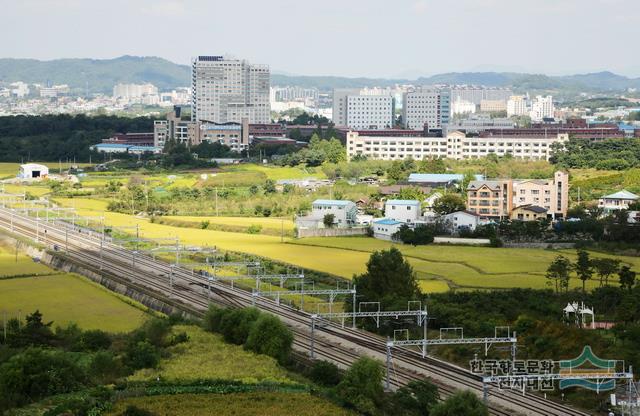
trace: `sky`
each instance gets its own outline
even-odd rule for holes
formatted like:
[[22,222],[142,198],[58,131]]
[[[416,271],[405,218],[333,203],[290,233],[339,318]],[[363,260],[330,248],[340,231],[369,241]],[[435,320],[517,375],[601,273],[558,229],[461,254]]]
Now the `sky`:
[[510,71],[556,75],[594,72],[607,70],[626,76],[640,77],[640,56],[635,47],[640,34],[640,0],[323,0],[317,1],[287,0],[0,0],[0,57],[49,59],[66,58],[114,58],[122,55],[159,56],[184,65],[195,55],[230,55],[270,66],[272,71],[290,74],[412,78],[446,72],[479,71]]

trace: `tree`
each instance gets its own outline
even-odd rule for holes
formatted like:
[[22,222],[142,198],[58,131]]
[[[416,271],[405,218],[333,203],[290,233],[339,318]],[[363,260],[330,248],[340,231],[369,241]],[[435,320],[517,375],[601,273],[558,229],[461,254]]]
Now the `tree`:
[[448,193],[435,201],[433,206],[433,210],[437,213],[441,215],[446,215],[454,212],[461,211],[466,209],[466,204],[464,199],[460,195],[453,193]]
[[323,223],[326,228],[330,228],[333,227],[335,220],[335,216],[336,215],[328,213],[330,214],[325,214],[323,218]]
[[574,267],[575,271],[582,282],[582,290],[584,294],[585,292],[586,281],[591,279],[593,274],[593,268],[587,251],[581,249],[576,252],[578,257]]
[[382,386],[383,372],[382,367],[378,361],[367,357],[364,357],[357,360],[346,373],[343,379],[338,385],[336,389],[339,397],[363,414],[370,415],[376,414],[384,399],[384,392]]
[[417,168],[419,173],[446,173],[447,168],[444,160],[439,158],[435,158],[433,159],[424,159],[419,162]]
[[393,414],[411,416],[429,416],[433,406],[437,404],[439,397],[437,387],[426,379],[425,380],[411,381],[407,385],[400,388],[396,392],[392,397],[392,408]]
[[469,391],[463,391],[454,394],[441,403],[433,407],[429,416],[487,416],[489,415],[487,407],[482,402],[475,394]]
[[626,289],[629,291],[631,291],[635,284],[636,276],[636,272],[631,270],[629,266],[623,266],[618,273],[620,285],[622,289]]
[[620,260],[611,258],[597,258],[592,260],[592,264],[598,274],[599,278],[600,287],[604,285],[608,285],[609,277],[618,271],[620,264]]
[[571,268],[571,264],[570,260],[563,256],[559,254],[552,262],[549,266],[546,273],[546,278],[554,281],[555,285],[555,292],[557,293],[563,288],[568,288],[569,275]]
[[392,235],[392,239],[396,241],[401,241],[405,244],[418,245],[424,245],[433,243],[436,232],[435,226],[431,224],[419,224],[413,229],[404,223],[397,232]]
[[291,351],[294,337],[291,331],[275,316],[263,313],[251,327],[245,344],[245,348],[260,354],[265,354],[277,359],[279,363],[283,364],[287,362]]
[[265,194],[269,194],[274,193],[276,192],[276,188],[274,180],[268,179],[265,181],[264,188]]
[[378,301],[387,308],[395,309],[406,307],[406,301],[418,299],[421,294],[417,284],[415,272],[409,262],[404,259],[400,251],[394,247],[388,250],[383,250],[372,253],[366,266],[368,270],[363,274],[354,277],[354,283],[358,289],[358,296],[360,301]]
[[321,385],[329,387],[336,386],[341,380],[341,376],[339,368],[334,364],[327,361],[319,360],[314,363],[310,371],[309,375],[312,380],[317,383]]

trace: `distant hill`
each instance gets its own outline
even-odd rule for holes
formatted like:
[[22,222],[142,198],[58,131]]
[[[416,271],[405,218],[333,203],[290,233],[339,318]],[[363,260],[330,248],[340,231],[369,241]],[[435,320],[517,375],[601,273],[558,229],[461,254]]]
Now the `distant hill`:
[[190,67],[185,65],[179,65],[164,59],[156,57],[145,57],[123,56],[113,59],[100,60],[90,59],[61,59],[49,61],[42,61],[30,59],[0,59],[0,81],[5,83],[19,81],[34,83],[68,84],[71,88],[77,91],[84,91],[88,85],[89,92],[111,93],[114,85],[118,83],[136,83],[149,82],[155,85],[161,90],[169,90],[180,86],[185,87],[190,85]]
[[[180,65],[158,57],[145,57],[123,56],[118,58],[102,60],[88,59],[63,59],[48,61],[41,61],[30,59],[0,59],[0,83],[19,81],[34,83],[68,84],[77,91],[84,91],[87,86],[90,92],[110,93],[114,85],[121,82],[130,83],[149,82],[164,90],[190,85],[190,66]],[[354,78],[332,76],[303,76],[272,73],[271,85],[295,85],[305,87],[315,87],[326,91],[336,88],[357,88],[377,86],[392,86],[396,84],[472,84],[501,87],[509,86],[518,91],[547,91],[569,94],[580,92],[610,92],[623,91],[629,88],[640,88],[640,78],[630,78],[607,72],[561,76],[554,76],[508,72],[460,72],[440,74],[416,79]]]

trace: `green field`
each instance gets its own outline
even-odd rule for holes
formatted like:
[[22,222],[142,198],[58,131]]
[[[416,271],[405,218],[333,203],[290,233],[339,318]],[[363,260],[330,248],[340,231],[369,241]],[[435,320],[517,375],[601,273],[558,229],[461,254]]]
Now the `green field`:
[[130,404],[161,416],[253,416],[258,415],[265,416],[269,415],[290,416],[346,416],[355,414],[320,398],[304,393],[282,393],[271,392],[265,393],[202,394],[198,395],[188,394],[128,398],[118,402],[107,415],[120,415]]
[[3,278],[15,276],[30,276],[55,274],[55,272],[46,266],[35,261],[30,257],[19,250],[16,257],[15,248],[0,243],[0,278]]
[[127,332],[140,326],[148,316],[143,307],[139,306],[128,300],[131,304],[126,303],[124,299],[85,278],[71,274],[59,274],[40,277],[24,277],[0,280],[0,312],[6,312],[8,317],[16,317],[21,313],[23,320],[25,315],[38,309],[43,315],[45,321],[54,321],[54,325],[64,326],[72,322],[77,324],[84,329],[100,329],[111,332]]
[[187,332],[189,341],[168,348],[171,357],[162,359],[158,368],[140,370],[128,378],[134,381],[155,380],[159,377],[165,380],[186,382],[201,379],[221,379],[236,380],[248,383],[255,383],[264,381],[279,382],[285,382],[290,381],[285,370],[279,367],[275,359],[265,355],[258,355],[244,350],[242,346],[225,343],[220,335],[209,333],[196,326],[178,325],[172,328],[173,333]]
[[163,219],[174,220],[199,224],[204,221],[208,221],[212,224],[226,225],[240,227],[247,227],[253,225],[258,225],[265,229],[278,230],[290,231],[294,229],[295,223],[290,219],[270,217],[237,217],[195,216],[164,216]]
[[261,172],[269,179],[273,180],[290,179],[303,179],[312,177],[318,179],[323,179],[327,177],[320,168],[297,167],[288,167],[270,166],[251,164],[245,164],[241,165],[224,166],[223,171],[230,172]]

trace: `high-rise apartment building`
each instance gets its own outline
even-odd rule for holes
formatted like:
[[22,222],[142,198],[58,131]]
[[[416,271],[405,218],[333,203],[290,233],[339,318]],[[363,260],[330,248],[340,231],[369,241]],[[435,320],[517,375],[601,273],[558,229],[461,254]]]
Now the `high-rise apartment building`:
[[553,102],[552,96],[536,96],[536,99],[532,102],[530,114],[531,121],[541,121],[545,118],[554,118],[555,108]]
[[438,129],[449,122],[450,114],[450,89],[444,89],[425,87],[421,87],[403,94],[403,101],[402,118],[405,128],[409,129],[418,130],[423,130],[426,123],[430,129]]
[[220,56],[199,56],[192,61],[192,121],[208,121],[218,123],[234,122],[239,123],[246,117],[250,123],[270,123],[270,71],[268,65],[255,65],[243,60]]
[[480,86],[468,85],[457,85],[450,87],[451,102],[458,100],[470,102],[479,106],[482,100],[502,100],[506,101],[513,93],[511,89],[505,88]]
[[507,101],[507,117],[516,116],[521,116],[529,114],[529,100],[528,96],[520,95],[515,95],[510,97]]

